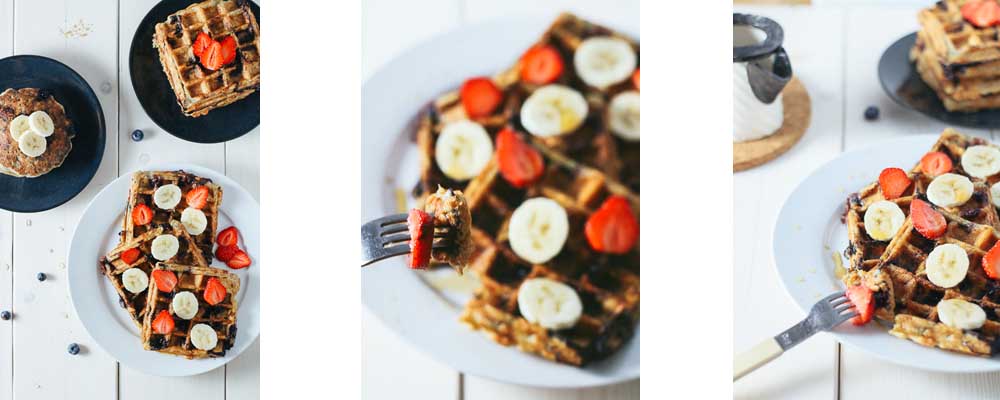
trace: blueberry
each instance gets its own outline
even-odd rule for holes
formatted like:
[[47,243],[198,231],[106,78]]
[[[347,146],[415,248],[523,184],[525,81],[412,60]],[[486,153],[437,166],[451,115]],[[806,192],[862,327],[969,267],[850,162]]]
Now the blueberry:
[[41,282],[46,280],[46,274],[39,272],[36,276],[37,280]]
[[133,141],[138,142],[144,139],[144,132],[141,130],[137,129],[132,132],[131,137]]
[[879,115],[879,108],[875,106],[871,106],[867,107],[864,113],[864,117],[865,119],[870,121],[878,119]]
[[71,343],[68,347],[68,353],[72,355],[76,355],[80,353],[80,349],[79,345],[75,343]]
[[10,311],[5,310],[1,312],[0,313],[0,319],[5,320],[10,320],[12,317],[12,315]]

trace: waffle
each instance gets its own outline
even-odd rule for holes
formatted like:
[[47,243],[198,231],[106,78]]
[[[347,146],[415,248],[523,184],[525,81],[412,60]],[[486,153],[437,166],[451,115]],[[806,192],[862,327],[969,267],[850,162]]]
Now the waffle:
[[[128,205],[123,223],[123,228],[120,240],[124,243],[141,236],[150,229],[173,220],[180,221],[182,212],[187,206],[184,198],[171,210],[163,210],[156,206],[152,199],[153,194],[160,186],[168,184],[175,184],[180,187],[182,194],[186,195],[188,191],[198,186],[205,186],[209,188],[210,197],[205,207],[201,209],[205,214],[208,221],[207,227],[203,233],[192,237],[197,247],[201,249],[203,259],[212,260],[212,254],[218,223],[219,208],[221,204],[223,192],[221,187],[206,178],[182,171],[138,171],[133,174],[129,195]],[[152,223],[142,226],[135,225],[131,217],[133,210],[138,204],[146,204],[154,213]]]
[[961,64],[992,61],[1000,59],[1000,41],[998,41],[998,31],[997,27],[979,28],[965,21],[960,10],[964,0],[947,0],[939,1],[933,6],[921,10],[918,14],[918,20],[925,35],[926,43],[941,59],[944,64]]
[[[156,284],[151,282],[148,292],[147,306],[142,327],[142,341],[145,349],[181,356],[191,359],[196,358],[223,357],[233,345],[237,333],[236,321],[237,307],[235,296],[239,293],[240,283],[238,276],[223,270],[204,266],[169,263],[158,263],[155,268],[173,271],[179,279],[172,292],[160,292]],[[194,294],[199,303],[198,312],[190,321],[176,316],[171,308],[171,301],[174,295],[183,291],[188,291]],[[192,327],[200,323],[207,324],[215,330],[218,340],[217,346],[210,350],[202,350],[195,347],[191,342],[189,334]],[[203,298],[207,282],[212,277],[218,278],[227,291],[225,299],[214,306],[207,303]],[[175,327],[172,333],[164,335],[152,331],[152,322],[161,310],[168,310],[174,318]]]
[[[195,251],[194,241],[179,222],[171,220],[166,224],[157,224],[146,229],[139,235],[120,244],[105,256],[100,258],[99,263],[101,272],[109,279],[119,296],[119,303],[128,313],[137,326],[141,329],[146,310],[148,290],[134,294],[126,290],[122,281],[122,273],[131,268],[138,268],[149,277],[156,261],[153,257],[150,249],[152,240],[163,234],[171,234],[177,237],[180,245],[178,252],[170,261],[192,265],[208,266],[209,262],[200,251]],[[133,248],[139,248],[141,256],[131,265],[120,259],[122,253]]]
[[[207,0],[190,6],[169,16],[167,20],[156,25],[153,37],[153,46],[157,49],[161,64],[183,113],[191,117],[198,117],[242,99],[257,91],[260,83],[259,27],[256,18],[245,0]],[[205,69],[190,49],[199,32],[206,32],[215,40],[220,41],[231,34],[238,41],[236,60],[215,71]]]

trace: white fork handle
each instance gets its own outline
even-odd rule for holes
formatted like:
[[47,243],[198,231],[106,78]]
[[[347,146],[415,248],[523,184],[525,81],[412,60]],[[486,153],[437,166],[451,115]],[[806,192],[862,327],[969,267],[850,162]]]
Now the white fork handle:
[[745,375],[776,358],[783,353],[783,349],[774,338],[769,338],[750,349],[734,357],[734,382]]

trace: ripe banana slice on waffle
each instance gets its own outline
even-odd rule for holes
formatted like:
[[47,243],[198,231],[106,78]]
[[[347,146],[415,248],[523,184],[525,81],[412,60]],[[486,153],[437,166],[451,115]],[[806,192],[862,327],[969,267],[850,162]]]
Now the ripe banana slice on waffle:
[[583,40],[574,54],[574,65],[578,76],[587,84],[602,90],[610,86],[623,81],[631,76],[637,64],[637,57],[630,44],[623,39],[607,36],[593,37]]
[[927,257],[925,261],[925,271],[928,279],[934,284],[943,288],[950,288],[956,286],[965,279],[970,263],[968,255],[964,248],[956,244],[949,243],[936,246]]
[[443,129],[435,144],[435,159],[438,166],[445,175],[458,181],[465,181],[477,176],[482,169],[489,163],[493,155],[493,144],[486,130],[478,123],[467,120],[462,120],[448,123]]
[[897,204],[890,201],[882,200],[874,203],[869,206],[865,213],[863,222],[866,231],[871,238],[880,241],[885,241],[891,239],[905,222],[905,216],[903,212]]
[[581,93],[567,86],[556,84],[551,84],[539,88],[527,98],[523,104],[520,112],[521,122],[525,129],[535,136],[546,137],[561,135],[575,130],[583,123],[588,113],[588,103]]
[[612,132],[621,138],[628,141],[638,141],[640,137],[640,99],[639,92],[635,91],[626,91],[615,96],[611,101],[609,105],[609,124]]
[[188,234],[196,236],[201,234],[206,230],[208,223],[205,213],[199,209],[188,207],[181,213],[181,222]]
[[961,158],[961,164],[966,173],[974,177],[982,179],[1000,172],[1000,150],[995,147],[986,145],[975,145],[967,148]]
[[195,295],[189,291],[183,291],[178,293],[177,293],[171,301],[171,308],[175,315],[183,319],[188,320],[194,318],[198,311],[199,307],[198,301]]
[[204,323],[200,323],[195,325],[191,328],[190,335],[191,342],[197,349],[209,351],[215,348],[218,342],[218,336],[215,330],[210,326]]
[[175,184],[167,184],[156,189],[153,195],[153,200],[156,206],[161,209],[170,210],[174,208],[180,201],[182,196],[182,192],[179,186]]
[[946,208],[962,205],[970,199],[974,190],[973,185],[970,179],[964,176],[952,173],[947,173],[934,178],[927,188],[927,198],[935,205]]
[[140,268],[131,268],[122,273],[122,282],[126,290],[134,294],[140,293],[148,288],[149,278]]
[[568,217],[564,208],[556,202],[547,198],[540,197],[526,200],[511,215],[508,234],[511,248],[520,257],[533,264],[542,264],[556,256],[562,249],[567,239],[569,231]]
[[524,318],[530,322],[539,324],[543,327],[556,330],[569,328],[575,325],[582,314],[582,302],[579,296],[573,288],[561,282],[546,278],[533,278],[523,282],[518,290],[518,304],[519,310]]
[[151,244],[151,253],[154,258],[160,261],[166,261],[175,256],[179,250],[179,242],[176,236],[165,234],[155,237]]
[[976,304],[960,299],[952,299],[942,300],[936,307],[940,321],[946,325],[956,328],[968,330],[977,329],[983,326],[986,320],[986,314],[984,310]]

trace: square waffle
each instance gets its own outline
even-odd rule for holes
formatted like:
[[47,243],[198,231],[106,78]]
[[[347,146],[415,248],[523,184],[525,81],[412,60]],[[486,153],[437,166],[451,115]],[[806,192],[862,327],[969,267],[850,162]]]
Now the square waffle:
[[[174,235],[178,239],[179,247],[177,254],[168,261],[201,266],[208,266],[209,262],[197,248],[193,239],[179,222],[171,220],[165,224],[156,224],[145,229],[137,236],[121,243],[105,256],[100,258],[99,263],[101,272],[109,279],[119,296],[119,303],[128,313],[137,326],[142,327],[142,322],[145,316],[149,288],[139,293],[132,293],[126,289],[122,280],[122,273],[132,268],[139,268],[148,278],[157,260],[152,256],[151,247],[152,241],[157,237],[164,234]],[[127,263],[120,256],[126,251],[137,247],[140,252],[139,258],[131,264]]]
[[[180,221],[182,212],[188,206],[184,197],[191,189],[200,186],[208,187],[210,195],[207,203],[201,210],[205,214],[208,223],[206,229],[201,234],[192,236],[195,244],[201,250],[203,259],[211,260],[218,223],[219,208],[221,204],[223,193],[222,188],[208,179],[183,171],[138,171],[133,174],[126,213],[123,220],[122,243],[127,242],[134,238],[140,237],[148,230],[167,223],[172,220]],[[152,198],[155,191],[160,187],[169,184],[175,184],[181,189],[182,197],[179,203],[171,210],[164,210],[156,206]],[[134,209],[138,204],[144,204],[154,211],[152,223],[145,225],[136,225],[131,217]]]
[[[177,101],[185,115],[197,118],[217,108],[223,107],[246,97],[258,90],[260,81],[259,27],[256,18],[245,0],[207,0],[190,6],[169,16],[167,20],[156,25],[152,45],[157,49],[162,67],[175,94]],[[221,41],[228,36],[234,36],[237,42],[236,60],[215,71],[204,68],[190,48],[200,32],[207,32],[214,40]]]
[[[172,263],[157,263],[155,269],[172,271],[177,277],[177,283],[171,292],[161,292],[152,280],[148,292],[147,306],[142,327],[142,340],[145,349],[192,358],[222,357],[233,345],[237,330],[236,323],[237,307],[235,296],[239,293],[240,281],[236,275],[224,270],[203,266]],[[198,310],[192,319],[188,320],[176,316],[171,305],[174,295],[185,291],[191,292],[198,301]],[[190,332],[196,324],[206,324],[214,330],[218,340],[216,346],[209,350],[199,349],[192,344]],[[217,278],[226,289],[227,294],[221,302],[212,306],[204,300],[205,288],[210,278]],[[152,331],[153,321],[162,310],[169,311],[175,323],[173,332],[165,335]]]
[[942,63],[950,65],[986,62],[1000,60],[1000,40],[998,40],[998,29],[995,27],[979,28],[967,22],[961,12],[961,7],[965,0],[943,0],[918,12],[918,19],[927,44],[941,59]]

